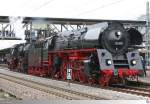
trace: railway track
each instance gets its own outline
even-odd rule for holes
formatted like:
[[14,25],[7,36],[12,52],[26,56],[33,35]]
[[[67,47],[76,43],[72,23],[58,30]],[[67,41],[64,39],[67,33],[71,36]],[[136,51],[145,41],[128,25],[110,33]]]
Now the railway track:
[[[38,89],[45,92],[55,95],[59,97],[61,97],[67,99],[74,99],[72,100],[76,99],[74,100],[83,99],[97,99],[97,100],[101,99],[105,99],[106,98],[102,98],[98,96],[94,96],[89,94],[82,93],[70,90],[61,88],[59,87],[48,85],[43,84],[36,82],[27,80],[29,81],[27,82],[31,84],[29,85],[30,84],[25,85],[33,88]],[[128,86],[124,86],[120,87],[121,86],[114,86],[116,87],[111,87],[101,88],[103,89],[115,91],[124,93],[128,93],[136,95],[145,97],[149,97],[150,99],[150,90],[145,88],[141,88]],[[79,84],[87,86],[99,88],[99,85],[92,85],[92,86],[87,84],[83,84],[76,82],[74,83]],[[17,78],[13,76],[8,76],[11,77],[10,79],[7,80],[10,80],[12,78],[14,78],[18,80],[22,80],[24,79]],[[0,79],[2,75],[0,73]],[[36,84],[36,87],[33,85]],[[18,82],[20,83],[18,84],[22,84],[22,83]],[[26,80],[25,80],[23,81],[28,81]],[[45,88],[42,87],[47,87]],[[25,84],[24,82],[23,85],[24,84]],[[37,86],[38,84],[38,88]]]
[[150,97],[150,90],[148,89],[135,87],[129,86],[125,86],[121,87],[110,87],[107,89],[120,92],[133,94],[138,95],[145,97]]
[[98,96],[88,94],[75,91],[61,88],[59,87],[48,85],[43,84],[38,82],[36,82],[29,80],[13,76],[0,73],[0,78],[13,82],[18,84],[32,88],[48,93],[52,95],[56,95],[55,96],[70,100],[76,100],[85,99],[98,100],[102,100],[102,99],[104,100],[105,98],[102,98]]
[[[94,85],[84,84],[77,82],[74,83],[79,84],[92,87],[104,89],[109,90],[120,92],[125,93],[126,93],[130,94],[128,93],[132,94],[145,97],[149,97],[150,99],[150,89],[142,88],[135,87],[131,86],[123,86],[119,87],[121,86],[108,87],[104,88],[106,87],[101,87],[98,85]],[[147,82],[146,85],[148,84],[150,86]]]
[[[109,90],[120,92],[125,93],[126,93],[130,94],[128,93],[132,94],[145,97],[149,97],[150,99],[150,89],[148,89],[147,89],[148,86],[150,88],[150,84],[148,83],[146,83],[142,82],[143,86],[145,83],[146,87],[147,88],[144,88],[129,86],[120,86],[108,87],[104,88],[106,87],[101,87],[98,85],[91,85],[93,86],[89,85],[92,87],[104,89]],[[81,85],[90,86],[87,84],[83,84]],[[80,84],[78,82],[75,83]]]

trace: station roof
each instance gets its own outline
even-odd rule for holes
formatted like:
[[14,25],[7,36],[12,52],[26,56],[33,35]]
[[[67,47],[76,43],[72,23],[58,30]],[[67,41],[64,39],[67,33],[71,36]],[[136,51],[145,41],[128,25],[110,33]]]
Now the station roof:
[[[24,17],[23,23],[29,23],[33,21],[39,21],[48,22],[52,24],[64,24],[77,25],[81,25],[85,23],[87,25],[89,25],[102,22],[120,22],[124,24],[130,24],[141,25],[145,25],[146,23],[146,21],[142,21],[126,20],[111,20],[95,19],[83,19],[67,18],[56,18],[40,17]],[[3,23],[9,23],[9,16],[0,16],[0,22]]]
[[10,37],[0,36],[0,40],[21,40],[21,38],[14,37]]

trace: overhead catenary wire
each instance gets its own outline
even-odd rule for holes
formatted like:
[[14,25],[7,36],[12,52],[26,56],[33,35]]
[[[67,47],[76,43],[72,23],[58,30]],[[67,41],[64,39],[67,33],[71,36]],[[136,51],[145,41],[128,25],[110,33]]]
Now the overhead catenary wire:
[[54,1],[56,0],[47,0],[47,1],[43,3],[37,7],[33,8],[32,12],[34,12],[42,8],[43,8],[43,7],[48,5]]
[[[33,9],[32,7],[29,12],[28,13],[28,14],[33,13],[48,5],[52,2],[56,0],[46,0],[47,1],[43,2],[39,5],[33,5]],[[28,0],[27,1],[22,3],[22,4],[17,7],[20,8],[24,8],[24,12],[25,11],[29,8],[25,8],[30,4],[31,5],[30,3],[32,2],[36,2],[38,1],[30,0],[30,2],[29,4]],[[17,11],[14,12],[17,13]],[[44,1],[44,0],[43,0],[43,1]]]
[[117,0],[117,1],[106,4],[100,6],[93,9],[82,12],[77,15],[78,16],[79,16],[91,13],[101,9],[107,7],[117,4],[125,0]]

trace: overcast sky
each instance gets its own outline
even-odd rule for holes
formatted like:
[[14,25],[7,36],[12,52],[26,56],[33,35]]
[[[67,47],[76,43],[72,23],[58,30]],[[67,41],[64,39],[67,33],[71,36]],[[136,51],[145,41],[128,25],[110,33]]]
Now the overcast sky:
[[1,4],[0,9],[0,15],[4,15],[19,16],[17,15],[23,16],[27,16],[52,17],[57,17],[76,18],[88,18],[107,19],[135,19],[141,15],[145,13],[145,9],[146,1],[149,1],[147,0],[0,0]]
[[[44,17],[48,17],[67,18],[77,18],[96,19],[107,19],[126,20],[135,20],[140,16],[146,13],[146,1],[150,1],[150,0],[0,0],[1,5],[0,8],[0,15],[11,16],[29,16]],[[12,46],[12,44],[16,43],[16,41],[5,41],[0,40],[0,49],[3,48],[7,47]]]

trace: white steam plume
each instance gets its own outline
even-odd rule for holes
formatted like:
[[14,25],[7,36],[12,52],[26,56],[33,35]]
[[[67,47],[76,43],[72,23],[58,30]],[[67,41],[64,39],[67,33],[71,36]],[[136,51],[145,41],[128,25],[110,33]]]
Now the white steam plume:
[[23,25],[22,23],[24,18],[19,16],[18,17],[14,17],[10,16],[9,18],[10,24],[11,25],[13,30],[14,30],[14,32],[17,38],[21,38],[23,41],[25,38]]

